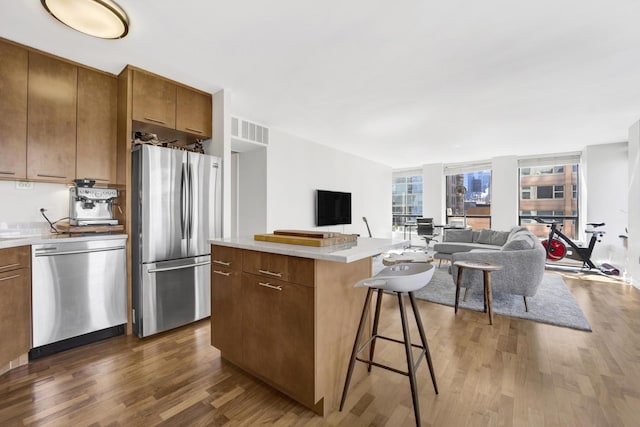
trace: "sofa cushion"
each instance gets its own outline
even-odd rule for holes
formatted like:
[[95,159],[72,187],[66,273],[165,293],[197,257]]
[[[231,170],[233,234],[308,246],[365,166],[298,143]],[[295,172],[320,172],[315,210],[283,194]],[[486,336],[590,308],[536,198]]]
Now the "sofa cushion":
[[532,249],[535,247],[536,241],[534,235],[529,232],[519,232],[514,235],[502,248],[503,251],[523,250]]
[[482,229],[477,240],[477,243],[501,246],[505,244],[510,234],[510,232],[499,231],[487,229]]
[[445,253],[450,254],[458,252],[467,252],[472,250],[481,249],[500,250],[501,246],[481,244],[477,243],[455,242],[445,242],[443,243],[438,243],[433,247],[437,253]]
[[445,242],[454,242],[471,243],[473,240],[473,233],[471,229],[457,230],[452,229],[448,229],[445,234]]

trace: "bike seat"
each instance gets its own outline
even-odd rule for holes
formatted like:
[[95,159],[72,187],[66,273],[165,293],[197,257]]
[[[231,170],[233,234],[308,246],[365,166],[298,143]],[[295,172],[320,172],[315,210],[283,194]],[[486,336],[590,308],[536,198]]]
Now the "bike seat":
[[563,221],[557,220],[550,220],[537,217],[533,218],[539,223],[548,224],[561,224],[562,222]]
[[591,226],[595,228],[603,226],[605,226],[605,223],[587,223],[588,226]]

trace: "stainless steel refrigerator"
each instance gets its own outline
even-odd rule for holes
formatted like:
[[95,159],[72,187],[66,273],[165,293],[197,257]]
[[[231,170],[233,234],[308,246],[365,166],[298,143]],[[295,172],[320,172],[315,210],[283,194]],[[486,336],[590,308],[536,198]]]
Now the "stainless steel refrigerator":
[[220,236],[220,202],[221,160],[217,157],[149,145],[139,145],[134,151],[132,157],[132,280],[133,330],[140,338],[183,325],[210,316],[210,249],[209,238]]

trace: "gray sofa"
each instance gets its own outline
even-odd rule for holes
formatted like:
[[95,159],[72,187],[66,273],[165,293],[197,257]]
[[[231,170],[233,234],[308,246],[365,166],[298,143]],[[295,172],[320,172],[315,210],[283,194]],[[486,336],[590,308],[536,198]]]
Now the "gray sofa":
[[[483,261],[502,265],[503,269],[491,273],[492,292],[504,292],[524,297],[525,309],[528,309],[526,298],[535,295],[544,275],[546,253],[538,238],[524,227],[514,227],[510,232],[504,232],[489,230],[482,230],[476,233],[469,230],[454,230],[471,232],[470,238],[468,233],[454,233],[453,241],[445,241],[436,245],[435,250],[449,256],[452,263],[463,260]],[[481,271],[473,270],[464,270],[461,284],[462,288],[483,287],[483,276]],[[454,281],[457,276],[457,267],[452,266],[452,277]],[[466,239],[472,241],[454,241]],[[448,235],[453,230],[448,230]]]

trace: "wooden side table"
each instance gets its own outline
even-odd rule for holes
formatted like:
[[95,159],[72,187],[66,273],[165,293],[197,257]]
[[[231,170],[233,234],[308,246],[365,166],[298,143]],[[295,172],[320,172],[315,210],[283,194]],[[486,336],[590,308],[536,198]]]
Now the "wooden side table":
[[454,312],[457,314],[459,302],[459,297],[462,279],[462,273],[464,269],[479,270],[483,272],[484,286],[484,312],[488,312],[489,324],[492,325],[492,302],[491,285],[490,272],[499,270],[503,268],[503,266],[486,262],[472,261],[457,261],[453,264],[458,267],[458,271],[456,283],[456,294],[455,299]]

